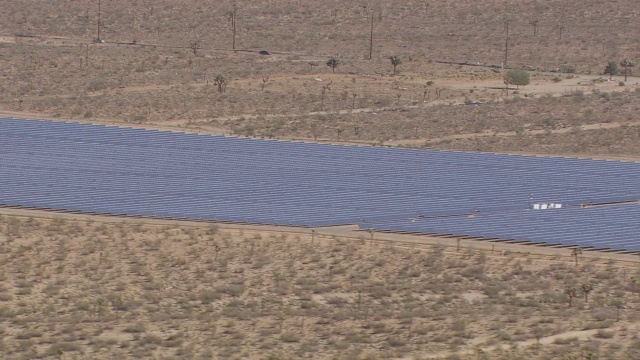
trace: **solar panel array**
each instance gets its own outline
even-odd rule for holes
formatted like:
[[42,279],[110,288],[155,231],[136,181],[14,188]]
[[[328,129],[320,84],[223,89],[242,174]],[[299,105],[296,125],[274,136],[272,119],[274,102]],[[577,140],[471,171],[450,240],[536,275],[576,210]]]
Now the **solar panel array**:
[[316,144],[238,138],[65,122],[0,118],[0,205],[19,206],[96,213],[302,226],[320,226],[384,222],[419,217],[443,216],[477,212],[486,213],[528,209],[533,202],[560,203],[564,206],[625,201],[640,199],[640,164],[628,162],[420,150]]
[[640,204],[625,204],[627,205],[603,206],[546,210],[530,210],[492,214],[480,214],[472,216],[455,216],[451,217],[407,220],[397,222],[360,224],[361,227],[396,232],[466,236],[493,239],[510,239],[529,242],[588,247],[598,249],[610,249],[634,251],[640,251]]

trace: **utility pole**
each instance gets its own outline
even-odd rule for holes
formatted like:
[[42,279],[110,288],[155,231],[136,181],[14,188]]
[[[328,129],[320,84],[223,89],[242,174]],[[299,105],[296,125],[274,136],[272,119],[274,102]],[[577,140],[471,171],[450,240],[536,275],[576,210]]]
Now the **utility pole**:
[[100,42],[101,38],[100,39],[101,21],[101,0],[98,0],[98,14],[97,33],[97,42]]
[[236,41],[236,23],[237,7],[234,3],[232,10],[228,13],[229,18],[231,22],[233,37],[232,42],[232,49],[236,50],[235,49]]
[[373,10],[371,13],[371,18],[370,37],[370,42],[369,57],[370,61],[372,58],[373,38],[374,20]]
[[508,57],[509,41],[509,22],[507,21],[505,21],[504,25],[506,34],[505,41],[505,51],[503,68],[506,68],[507,66]]
[[533,26],[533,35],[535,38],[538,34],[538,27],[539,19],[536,19],[529,22],[529,24]]

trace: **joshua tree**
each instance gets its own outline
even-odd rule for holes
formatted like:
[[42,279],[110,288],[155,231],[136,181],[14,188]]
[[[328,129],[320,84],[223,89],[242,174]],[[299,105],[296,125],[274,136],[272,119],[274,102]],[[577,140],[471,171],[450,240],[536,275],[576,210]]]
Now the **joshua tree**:
[[217,75],[214,80],[214,82],[217,86],[219,92],[221,92],[221,93],[226,91],[226,87],[228,83],[228,80],[222,75]]
[[262,76],[262,81],[261,88],[263,91],[265,87],[270,78],[268,75],[266,76]]
[[219,245],[218,244],[214,244],[214,250],[215,254],[214,261],[217,261],[218,255],[221,249]]
[[582,284],[581,286],[581,290],[583,293],[585,297],[585,303],[589,302],[588,301],[588,297],[590,293],[593,289],[593,285],[591,284]]
[[201,48],[201,41],[199,40],[193,40],[189,45],[189,46],[193,52],[194,55],[197,55],[197,51]]
[[576,248],[572,250],[572,256],[576,257],[575,258],[575,264],[577,267],[578,263],[578,258],[582,253],[582,249],[580,248]]
[[393,75],[397,74],[396,73],[396,67],[401,64],[402,64],[402,61],[399,56],[395,55],[394,55],[390,57],[390,60],[393,67]]
[[562,35],[564,30],[565,30],[565,26],[563,25],[559,25],[558,27],[557,25],[558,33],[558,38],[561,39],[562,39]]
[[629,70],[629,68],[635,67],[637,65],[636,62],[633,61],[628,59],[624,59],[620,64],[624,69],[624,75],[625,79],[624,80],[626,83]]
[[335,68],[339,65],[339,61],[336,57],[332,57],[327,61],[326,65],[332,68],[332,72],[335,73]]

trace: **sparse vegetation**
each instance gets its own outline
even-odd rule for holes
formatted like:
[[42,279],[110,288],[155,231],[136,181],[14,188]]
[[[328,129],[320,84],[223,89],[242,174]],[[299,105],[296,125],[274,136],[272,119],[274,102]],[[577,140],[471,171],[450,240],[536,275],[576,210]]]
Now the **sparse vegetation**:
[[[67,6],[31,7],[20,0],[11,3],[6,14],[20,14],[20,9],[30,8],[29,16],[9,16],[0,23],[0,46],[5,49],[3,91],[0,107],[10,114],[123,124],[128,122],[171,129],[275,138],[296,138],[404,146],[489,151],[517,151],[584,155],[591,150],[583,145],[587,137],[598,145],[591,149],[600,155],[632,155],[640,150],[629,141],[609,142],[616,130],[608,127],[599,131],[583,131],[581,137],[556,134],[516,137],[502,136],[516,126],[499,127],[482,119],[476,126],[455,130],[464,134],[475,128],[498,128],[493,138],[440,139],[440,125],[422,115],[441,112],[441,106],[480,102],[492,108],[492,117],[522,116],[522,112],[498,105],[505,95],[501,70],[490,66],[503,55],[503,45],[490,45],[491,39],[503,36],[503,29],[486,26],[499,13],[489,4],[482,21],[453,26],[455,21],[434,22],[473,11],[468,2],[440,4],[406,3],[407,8],[428,8],[427,13],[407,12],[390,4],[366,8],[341,4],[339,8],[327,1],[315,2],[304,11],[286,2],[263,7],[246,6],[229,8],[229,3],[217,3],[204,9],[170,1],[163,7],[114,0],[103,11],[104,39],[119,43],[95,43],[96,4],[80,0]],[[555,2],[534,14],[529,6],[514,3],[509,7],[517,16],[510,18],[512,49],[509,59],[510,66],[529,70],[531,84],[516,95],[532,102],[527,108],[545,109],[546,114],[564,113],[561,102],[549,101],[548,96],[635,91],[632,76],[623,87],[598,80],[602,62],[623,52],[632,59],[639,54],[607,40],[610,34],[601,31],[601,11],[607,11],[607,26],[626,21],[620,7],[581,5],[580,34],[565,29],[562,40],[546,36],[560,30],[550,28],[546,19],[557,13],[560,4]],[[375,16],[376,29],[384,29],[384,35],[375,39],[376,53],[393,54],[408,66],[403,76],[383,77],[390,60],[385,57],[368,60],[369,20],[357,15]],[[342,71],[318,74],[317,66],[333,54]],[[638,26],[625,24],[625,31],[616,38],[617,44],[631,43]],[[476,116],[479,109],[470,107],[449,110],[458,118]],[[633,117],[608,111],[605,116],[610,123],[633,121]],[[227,51],[233,44],[233,28],[237,19],[238,40],[247,51]],[[480,66],[450,65],[435,62],[444,58]],[[545,37],[521,33],[519,26],[537,31]],[[544,73],[549,69],[576,73],[569,76]],[[622,138],[639,139],[631,127]],[[322,22],[324,12],[331,15],[331,27]],[[571,17],[562,20],[569,30],[576,19]],[[271,49],[269,57],[256,55],[262,49]],[[217,74],[224,74],[225,83],[216,82]],[[608,108],[599,103],[596,114]],[[589,53],[596,48],[603,49],[603,54]],[[462,30],[475,36],[457,36]],[[305,24],[299,29],[292,29],[293,24]],[[562,122],[576,121],[573,116]],[[175,24],[193,24],[186,28]],[[401,45],[406,40],[413,46]]]
[[[5,216],[0,217],[3,234],[11,226],[13,242],[0,244],[3,282],[0,294],[6,294],[0,304],[0,317],[12,331],[3,331],[3,352],[7,358],[109,357],[134,358],[159,356],[225,358],[263,358],[265,351],[286,359],[313,355],[319,358],[381,358],[408,355],[442,354],[443,359],[482,351],[489,358],[549,359],[557,354],[577,354],[587,350],[597,354],[622,358],[633,349],[633,339],[639,327],[635,308],[640,305],[640,289],[634,282],[640,275],[639,265],[584,255],[579,267],[567,264],[572,255],[563,249],[564,256],[542,255],[474,249],[462,244],[458,252],[455,241],[441,239],[448,246],[436,245],[403,247],[379,240],[380,234],[368,241],[314,232],[294,236],[270,231],[175,224],[57,220]],[[564,284],[581,283],[585,298],[572,286],[572,307],[567,307]],[[216,261],[210,241],[212,237],[223,245]],[[587,299],[584,285],[598,278],[599,286],[589,288]],[[56,256],[64,248],[65,258]],[[590,346],[597,339],[599,347]]]

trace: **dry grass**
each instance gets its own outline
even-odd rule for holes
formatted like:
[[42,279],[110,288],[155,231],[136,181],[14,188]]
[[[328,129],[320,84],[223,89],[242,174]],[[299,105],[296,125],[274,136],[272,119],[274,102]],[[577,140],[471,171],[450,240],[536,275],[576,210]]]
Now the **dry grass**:
[[[640,55],[634,41],[640,30],[634,19],[639,14],[632,0],[598,3],[587,3],[579,1],[553,0],[540,3],[519,0],[507,2],[493,0],[480,3],[472,1],[434,1],[411,0],[401,3],[374,1],[363,3],[346,3],[334,0],[312,1],[296,1],[236,2],[238,25],[237,48],[266,49],[305,54],[332,55],[339,53],[343,58],[362,59],[368,56],[370,13],[374,16],[375,26],[374,56],[383,57],[393,54],[419,59],[446,59],[497,64],[503,60],[504,20],[510,21],[511,52],[510,63],[552,68],[571,65],[579,70],[601,70],[603,61],[625,57],[634,58]],[[227,15],[232,8],[229,2],[180,1],[135,1],[114,0],[102,4],[102,39],[125,42],[147,43],[188,48],[192,41],[199,39],[203,49],[227,49],[231,47],[231,30]],[[6,35],[51,35],[90,38],[96,38],[97,1],[84,0],[64,3],[42,3],[31,0],[16,0],[6,5],[0,32]],[[539,19],[539,34],[535,38],[529,21]]]
[[[255,51],[228,52],[232,37],[225,15],[230,9],[227,3],[110,1],[102,6],[103,39],[129,44],[94,44],[97,16],[96,1],[44,4],[22,0],[10,2],[0,25],[0,65],[3,69],[1,109],[18,114],[117,123],[136,123],[208,132],[254,136],[317,139],[468,150],[638,156],[640,139],[631,128],[622,131],[592,132],[583,136],[549,136],[514,138],[500,133],[514,131],[523,135],[528,128],[549,130],[585,124],[635,121],[635,76],[622,87],[615,82],[603,82],[600,74],[607,61],[640,56],[633,40],[640,31],[629,18],[637,15],[631,2],[576,5],[566,1],[550,1],[543,5],[520,1],[483,3],[482,10],[472,1],[438,2],[408,1],[401,6],[380,2],[347,5],[333,1],[307,2],[281,1],[258,5],[238,2],[238,47]],[[438,59],[496,64],[503,60],[504,18],[510,21],[512,64],[533,69],[572,68],[583,75],[532,72],[532,85],[520,90],[520,96],[535,100],[470,108],[448,106],[470,100],[492,102],[504,99],[501,70],[482,67],[452,66],[433,63]],[[376,27],[374,59],[364,60],[368,52],[368,16],[372,11]],[[495,139],[441,139],[447,136],[486,131],[499,133]],[[211,81],[219,73],[231,80],[227,92],[219,94]],[[324,64],[327,58],[338,53],[341,61],[334,76]],[[400,75],[391,76],[390,54],[401,56]],[[534,38],[529,20],[538,18],[540,34]],[[188,44],[198,39],[203,47],[195,55]],[[272,50],[273,56],[257,55],[259,48]],[[621,145],[613,140],[620,132],[625,139]],[[549,99],[553,95],[573,95],[568,99]],[[630,90],[619,98],[608,93]],[[559,25],[565,26],[560,40]],[[599,92],[592,97],[582,92]]]
[[282,137],[327,139],[332,141],[361,142],[442,149],[506,152],[527,152],[570,155],[614,155],[638,157],[640,153],[640,124],[635,115],[638,110],[638,91],[616,93],[596,93],[588,95],[577,93],[559,97],[544,96],[536,99],[512,98],[502,102],[495,102],[477,106],[452,106],[444,105],[400,108],[396,111],[381,111],[376,114],[369,113],[335,114],[291,118],[286,121],[279,119],[249,119],[226,122],[238,134]]
[[[89,359],[126,358],[182,359],[301,358],[379,359],[405,356],[447,358],[481,350],[485,359],[529,358],[538,359],[590,352],[604,359],[631,359],[638,349],[639,267],[595,258],[582,260],[578,267],[559,258],[537,258],[524,254],[502,253],[465,248],[457,252],[438,246],[413,249],[319,235],[312,244],[308,235],[223,229],[214,226],[188,227],[40,219],[3,216],[0,223],[4,235],[1,249],[2,279],[0,315],[3,321],[0,346],[6,359],[37,358]],[[569,307],[565,288],[585,283],[595,284],[587,302],[581,292]]]

